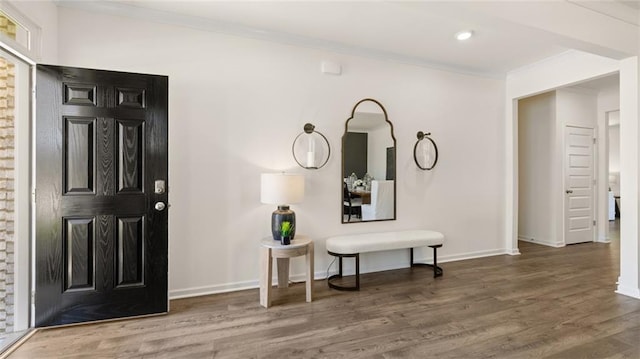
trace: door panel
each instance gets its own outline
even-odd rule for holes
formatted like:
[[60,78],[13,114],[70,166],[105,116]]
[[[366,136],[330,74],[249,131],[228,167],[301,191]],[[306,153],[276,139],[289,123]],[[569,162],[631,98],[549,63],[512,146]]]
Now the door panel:
[[143,269],[144,261],[144,241],[141,239],[144,238],[144,217],[129,217],[125,218],[118,218],[117,262],[116,266],[118,282],[116,287],[120,288],[128,286],[144,286],[144,280]]
[[569,198],[569,207],[568,205],[569,210],[578,210],[584,208],[589,208],[591,199],[587,196],[585,196],[579,197],[576,196]]
[[84,290],[88,289],[93,290],[95,281],[94,274],[94,248],[95,246],[94,217],[88,218],[65,218],[64,223],[63,244],[64,248],[63,255],[65,260],[64,269],[64,273],[66,273],[64,284],[65,291],[72,290]]
[[118,193],[124,192],[135,193],[143,193],[143,168],[144,140],[145,136],[144,129],[144,121],[138,120],[116,120],[117,124],[117,131],[118,145],[117,149],[118,157]]
[[593,145],[594,133],[593,129],[569,126],[565,128],[565,192],[565,244],[593,241],[594,231],[593,223],[594,215],[594,196],[593,192],[594,166]]
[[160,76],[38,65],[36,82],[37,110],[36,137],[36,326],[46,326],[167,312],[167,211],[155,211],[154,204],[159,201],[166,202],[168,193],[157,194],[153,192],[155,180],[167,180],[167,77]]
[[589,178],[588,174],[586,175],[581,175],[579,178],[576,174],[576,172],[574,172],[572,177],[569,178],[569,186],[572,188],[587,188],[589,185]]
[[84,84],[78,84],[64,83],[64,105],[83,105],[96,106],[96,86]]
[[95,118],[72,118],[64,117],[64,156],[63,173],[65,192],[66,195],[74,193],[89,193],[94,194],[94,175],[95,171],[94,162],[95,134]]

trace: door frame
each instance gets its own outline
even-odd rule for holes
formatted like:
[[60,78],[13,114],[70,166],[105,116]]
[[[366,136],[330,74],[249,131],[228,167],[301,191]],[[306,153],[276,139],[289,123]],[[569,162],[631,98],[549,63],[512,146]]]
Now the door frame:
[[[0,50],[6,58],[15,63],[21,63],[25,68],[21,70],[16,66],[15,76],[28,76],[25,88],[16,81],[16,115],[14,119],[14,213],[15,219],[14,238],[27,237],[24,241],[15,240],[14,306],[17,319],[14,323],[15,330],[7,335],[6,339],[0,349],[0,353],[12,351],[12,346],[34,333],[34,304],[32,295],[34,283],[34,249],[35,241],[34,230],[35,224],[33,220],[34,202],[33,191],[35,170],[34,163],[35,89],[35,68],[36,62],[0,38]],[[19,96],[18,93],[26,93],[26,96]],[[21,265],[26,259],[26,267]],[[26,318],[21,321],[19,317]]]
[[[592,127],[581,125],[574,125],[566,122],[563,127],[562,142],[563,153],[562,154],[562,190],[565,191],[567,187],[567,177],[566,173],[567,165],[567,153],[566,132],[569,127],[575,128],[588,129],[592,131],[592,137],[594,142],[592,146],[592,179],[591,183],[592,209],[591,220],[595,221],[595,225],[592,225],[592,235],[591,242],[597,242],[598,230],[599,223],[597,221],[598,208],[597,193],[598,157],[598,150],[597,146],[598,142],[598,130],[597,125]],[[563,227],[562,236],[562,242],[566,247],[567,227],[567,222],[568,218],[567,213],[567,207],[568,197],[563,193],[563,199],[562,212],[563,216],[562,223]]]
[[[29,44],[22,44],[0,32],[0,48],[29,66],[29,85],[28,128],[29,134],[27,159],[29,170],[28,179],[26,183],[30,197],[26,204],[28,208],[28,254],[29,260],[27,272],[28,280],[26,284],[28,288],[28,328],[23,338],[33,332],[35,325],[35,304],[33,295],[35,288],[35,175],[35,134],[36,112],[35,80],[37,60],[41,59],[42,28],[28,16],[24,14],[9,2],[0,1],[0,9],[10,17],[18,22],[29,34]],[[16,212],[18,204],[16,200]]]

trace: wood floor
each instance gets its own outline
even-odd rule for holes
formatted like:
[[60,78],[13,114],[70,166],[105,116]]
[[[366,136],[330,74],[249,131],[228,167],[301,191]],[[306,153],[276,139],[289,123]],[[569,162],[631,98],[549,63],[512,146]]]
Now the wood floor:
[[315,281],[316,294],[313,303],[305,303],[304,284],[296,284],[288,289],[277,289],[273,307],[267,310],[259,306],[258,289],[172,301],[170,315],[149,318],[44,330],[37,333],[13,353],[11,358],[352,358],[640,358],[640,301],[614,293],[618,270],[618,245],[614,244],[586,243],[557,249],[521,242],[521,256],[501,256],[443,264],[444,276],[435,280],[428,268],[402,269],[363,275],[360,292],[341,292],[328,289],[325,281]]

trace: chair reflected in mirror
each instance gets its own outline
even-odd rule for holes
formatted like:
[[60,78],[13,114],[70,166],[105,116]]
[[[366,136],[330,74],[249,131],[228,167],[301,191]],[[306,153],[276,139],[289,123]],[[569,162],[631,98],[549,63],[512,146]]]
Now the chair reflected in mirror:
[[350,222],[352,215],[356,217],[361,219],[362,213],[362,199],[354,196],[351,194],[347,186],[347,183],[343,183],[343,216],[347,216],[347,222]]
[[371,204],[362,204],[361,209],[362,217],[360,218],[364,221],[379,220],[386,220],[394,218],[394,181],[390,180],[381,181],[373,180],[371,183]]

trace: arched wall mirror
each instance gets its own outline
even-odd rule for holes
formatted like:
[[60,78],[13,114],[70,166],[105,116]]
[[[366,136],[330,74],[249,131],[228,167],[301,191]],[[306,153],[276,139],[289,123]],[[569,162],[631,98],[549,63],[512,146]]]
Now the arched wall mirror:
[[377,101],[373,99],[363,99],[354,106],[350,117],[345,124],[345,132],[342,138],[342,223],[351,223],[373,221],[396,220],[396,142],[393,132],[393,125],[388,119],[385,108]]

